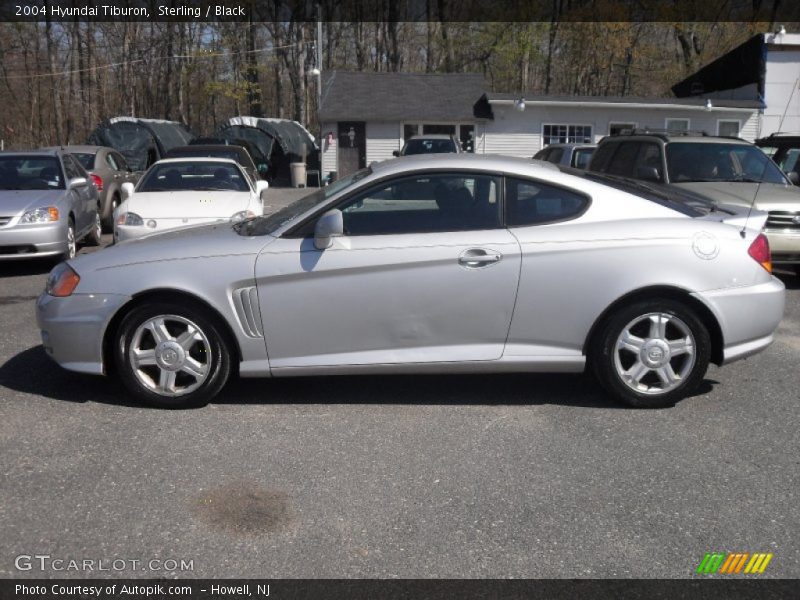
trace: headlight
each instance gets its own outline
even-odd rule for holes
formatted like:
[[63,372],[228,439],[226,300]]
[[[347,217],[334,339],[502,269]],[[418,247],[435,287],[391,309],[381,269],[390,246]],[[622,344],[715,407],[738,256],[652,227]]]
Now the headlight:
[[241,211],[234,214],[231,218],[231,222],[235,223],[240,222],[246,219],[254,217],[256,215],[252,211],[246,210],[245,211]]
[[136,226],[140,226],[144,225],[142,217],[135,213],[129,212],[120,214],[117,218],[116,223],[118,225]]
[[57,208],[52,206],[47,207],[43,207],[28,211],[24,213],[20,220],[20,223],[30,224],[31,223],[45,223],[59,221],[59,212]]
[[80,277],[66,262],[62,262],[55,267],[49,274],[46,285],[46,293],[52,296],[61,297],[70,296],[78,285]]

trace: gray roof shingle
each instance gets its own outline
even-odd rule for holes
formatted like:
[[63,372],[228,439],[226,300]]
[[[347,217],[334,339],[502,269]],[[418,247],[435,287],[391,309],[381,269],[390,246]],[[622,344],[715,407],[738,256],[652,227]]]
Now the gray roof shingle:
[[397,121],[404,120],[471,121],[475,119],[474,107],[487,88],[483,75],[475,73],[394,73],[330,71],[323,74],[322,104],[320,114],[321,121]]

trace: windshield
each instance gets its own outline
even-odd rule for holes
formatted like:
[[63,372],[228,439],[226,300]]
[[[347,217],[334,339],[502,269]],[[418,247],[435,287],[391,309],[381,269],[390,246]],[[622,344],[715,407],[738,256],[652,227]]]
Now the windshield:
[[672,142],[667,145],[666,157],[670,183],[705,182],[723,181],[728,182],[757,182],[781,184],[787,184],[787,180],[776,165],[757,147],[743,144],[706,142],[700,143]]
[[452,153],[456,151],[453,141],[449,139],[412,139],[407,142],[402,152],[403,155],[411,155],[433,153]]
[[136,192],[185,191],[203,191],[224,190],[244,192],[249,192],[250,188],[239,167],[233,164],[227,163],[199,161],[186,161],[188,162],[166,163],[156,164],[147,173],[137,188]]
[[370,167],[356,172],[295,201],[268,216],[256,217],[235,225],[236,231],[241,235],[249,236],[271,234],[283,225],[318,205],[323,203],[328,199],[349,187],[372,173]]
[[88,172],[94,170],[95,154],[91,153],[73,153],[73,155]]
[[1,156],[0,161],[0,190],[35,190],[64,189],[64,180],[58,160],[54,157],[12,156]]

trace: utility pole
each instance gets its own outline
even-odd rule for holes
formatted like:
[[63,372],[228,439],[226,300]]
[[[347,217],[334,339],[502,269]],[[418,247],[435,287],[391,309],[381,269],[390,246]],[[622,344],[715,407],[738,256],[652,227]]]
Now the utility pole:
[[323,126],[321,118],[322,90],[322,10],[321,3],[317,2],[317,23],[316,58],[317,80],[317,114],[319,134],[318,138],[319,154],[319,182],[321,186],[322,168],[323,138]]

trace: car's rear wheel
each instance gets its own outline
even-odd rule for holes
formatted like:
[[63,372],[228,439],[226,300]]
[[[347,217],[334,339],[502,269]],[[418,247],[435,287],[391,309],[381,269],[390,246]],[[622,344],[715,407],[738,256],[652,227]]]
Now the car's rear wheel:
[[86,239],[87,244],[93,246],[99,246],[102,242],[102,226],[100,212],[100,207],[98,206],[93,225],[91,230]]
[[669,406],[694,391],[703,380],[710,360],[711,342],[707,328],[691,309],[679,302],[671,300],[653,300],[640,302],[619,310],[607,320],[596,341],[591,359],[594,372],[599,381],[612,396],[631,406],[645,408],[656,408]]
[[120,203],[120,199],[119,195],[115,193],[112,197],[110,203],[108,216],[104,219],[103,224],[103,229],[108,233],[113,233],[114,213]]
[[121,322],[116,339],[115,348],[116,366],[124,384],[135,396],[153,406],[164,408],[184,408],[202,406],[214,397],[226,383],[231,371],[230,353],[218,325],[202,310],[170,303],[159,302],[140,306],[132,310]]
[[68,222],[66,236],[66,242],[67,246],[65,250],[58,259],[60,260],[69,260],[75,257],[77,250],[77,245],[75,229],[75,224],[73,219],[70,215]]

